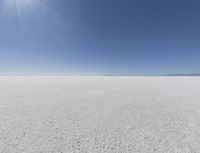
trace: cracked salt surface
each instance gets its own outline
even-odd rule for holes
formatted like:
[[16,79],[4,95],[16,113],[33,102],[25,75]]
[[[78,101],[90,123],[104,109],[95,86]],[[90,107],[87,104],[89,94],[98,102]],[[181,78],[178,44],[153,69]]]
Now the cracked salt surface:
[[0,153],[162,153],[200,153],[200,78],[196,77],[0,77]]

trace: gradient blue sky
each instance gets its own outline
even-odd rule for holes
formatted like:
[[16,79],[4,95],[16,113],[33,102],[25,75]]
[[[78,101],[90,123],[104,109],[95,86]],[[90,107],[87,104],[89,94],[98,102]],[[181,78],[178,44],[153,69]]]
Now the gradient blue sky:
[[69,74],[73,75],[84,74],[94,75],[115,74],[156,74],[200,72],[200,0],[0,0],[0,75],[30,75],[34,74],[45,75],[62,75]]

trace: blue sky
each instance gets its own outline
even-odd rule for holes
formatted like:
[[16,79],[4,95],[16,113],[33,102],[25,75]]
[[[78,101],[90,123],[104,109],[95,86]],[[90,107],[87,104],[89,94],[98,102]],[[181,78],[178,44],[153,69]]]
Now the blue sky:
[[154,74],[185,73],[200,72],[200,1],[198,0],[96,0],[0,0],[0,75],[68,75],[82,75],[127,74]]

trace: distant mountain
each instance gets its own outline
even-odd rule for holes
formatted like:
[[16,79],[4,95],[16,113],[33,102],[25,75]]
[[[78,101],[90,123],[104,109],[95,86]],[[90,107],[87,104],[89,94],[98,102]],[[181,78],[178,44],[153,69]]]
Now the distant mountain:
[[191,73],[189,74],[168,74],[165,76],[200,76],[200,73]]
[[186,74],[180,73],[176,73],[178,74],[165,74],[161,75],[163,74],[160,75],[156,74],[158,75],[154,74],[144,75],[137,74],[139,75],[129,74],[130,75],[124,74],[117,74],[119,75],[115,74],[107,74],[103,76],[200,76],[200,73],[190,73]]

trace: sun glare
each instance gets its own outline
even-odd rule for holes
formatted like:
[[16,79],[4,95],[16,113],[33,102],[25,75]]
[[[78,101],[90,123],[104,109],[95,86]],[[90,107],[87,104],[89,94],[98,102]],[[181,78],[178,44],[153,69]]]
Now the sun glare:
[[4,26],[5,28],[5,30],[8,25],[13,25],[15,22],[16,26],[17,24],[21,27],[24,27],[25,25],[26,20],[24,16],[31,12],[38,12],[37,9],[38,7],[35,6],[41,6],[39,5],[40,0],[3,0],[2,7],[1,7],[2,9],[0,13],[1,21],[0,21]]
[[16,4],[20,5],[24,5],[31,4],[32,0],[15,0],[16,2]]
[[14,8],[14,7],[19,9],[20,8],[30,5],[32,5],[33,1],[34,0],[4,0],[4,6],[7,8]]
[[15,25],[15,27],[17,27],[17,25],[20,30],[24,31],[31,27],[31,22],[34,21],[34,23],[40,23],[41,21],[45,22],[42,24],[47,26],[50,24],[57,27],[63,27],[62,20],[58,14],[50,7],[52,5],[46,5],[48,4],[44,2],[47,0],[3,0],[2,7],[2,11],[0,13],[1,20],[0,21],[3,25],[4,24],[5,29],[10,26]]

